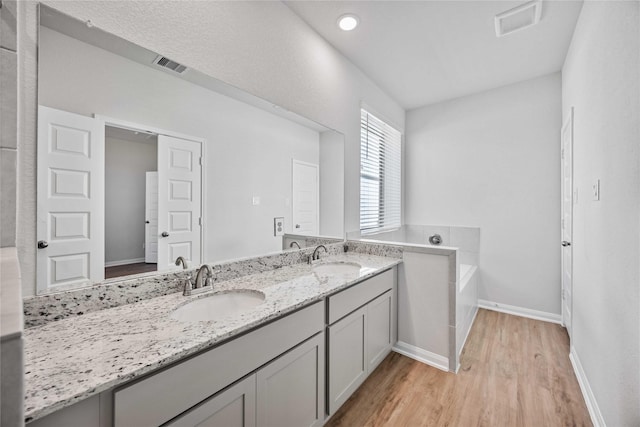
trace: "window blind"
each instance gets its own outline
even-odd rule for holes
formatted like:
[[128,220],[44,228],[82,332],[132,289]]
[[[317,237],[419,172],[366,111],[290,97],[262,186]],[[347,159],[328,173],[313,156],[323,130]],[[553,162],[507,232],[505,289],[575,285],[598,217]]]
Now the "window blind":
[[401,133],[362,108],[361,113],[361,145],[360,186],[360,229],[362,233],[370,233],[387,229],[401,227]]

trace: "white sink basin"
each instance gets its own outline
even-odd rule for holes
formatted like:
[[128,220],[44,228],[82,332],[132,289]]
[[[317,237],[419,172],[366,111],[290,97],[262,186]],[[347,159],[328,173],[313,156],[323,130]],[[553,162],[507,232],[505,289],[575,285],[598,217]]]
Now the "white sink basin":
[[180,306],[171,313],[170,317],[179,321],[188,322],[207,321],[214,320],[228,316],[238,314],[248,310],[263,303],[265,299],[263,292],[246,290],[221,293],[215,293],[205,297],[199,298]]
[[353,262],[341,262],[329,262],[318,264],[312,267],[313,271],[319,276],[328,276],[335,275],[346,276],[344,275],[352,276],[359,275],[362,266],[360,264]]

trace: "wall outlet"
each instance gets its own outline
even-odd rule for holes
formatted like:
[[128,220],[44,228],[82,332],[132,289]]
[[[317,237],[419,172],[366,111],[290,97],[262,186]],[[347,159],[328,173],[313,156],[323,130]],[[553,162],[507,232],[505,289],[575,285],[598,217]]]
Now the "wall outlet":
[[258,196],[253,196],[252,200],[252,204],[255,206],[260,205],[260,197]]
[[284,217],[275,217],[274,220],[274,236],[283,236],[284,234]]
[[592,191],[593,201],[599,201],[600,199],[600,181],[598,178],[592,185]]

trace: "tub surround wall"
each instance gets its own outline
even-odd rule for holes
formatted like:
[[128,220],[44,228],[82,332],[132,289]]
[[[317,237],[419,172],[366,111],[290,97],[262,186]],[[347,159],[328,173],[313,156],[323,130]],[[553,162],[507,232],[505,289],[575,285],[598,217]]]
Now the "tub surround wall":
[[[395,351],[443,370],[457,372],[462,348],[474,321],[478,306],[477,300],[479,279],[476,266],[471,266],[465,277],[460,277],[459,249],[451,247],[365,241],[347,240],[348,252],[352,252],[400,258],[404,261],[399,267],[398,282],[398,342],[394,348]],[[467,248],[473,248],[473,239],[469,239]]]
[[[422,245],[437,247],[454,247],[458,249],[459,260],[461,264],[478,265],[479,260],[480,234],[480,228],[476,227],[406,224],[397,229],[380,233],[362,234],[359,231],[347,233],[347,237],[351,239],[380,241]],[[429,241],[429,237],[435,234],[439,234],[443,242],[439,245],[432,245]]]
[[[99,284],[86,288],[23,299],[25,326],[29,328],[71,317],[81,316],[91,312],[116,307],[182,291],[179,281],[188,275],[195,277],[195,269],[184,271],[180,270],[166,273],[155,273],[136,278],[108,283]],[[283,267],[307,262],[314,249],[312,248],[232,261],[212,265],[214,284],[233,279],[259,273],[276,270]],[[326,244],[328,255],[335,255],[344,253],[343,243]],[[321,256],[326,256],[323,251]]]

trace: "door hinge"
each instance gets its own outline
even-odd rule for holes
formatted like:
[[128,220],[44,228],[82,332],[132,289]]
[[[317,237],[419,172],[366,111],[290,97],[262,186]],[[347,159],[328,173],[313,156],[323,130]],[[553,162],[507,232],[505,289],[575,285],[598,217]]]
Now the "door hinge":
[[202,219],[203,218],[199,217],[198,222],[199,226],[202,226]]
[[201,157],[199,157],[199,165],[202,166],[203,164],[203,158]]
[[561,149],[561,159],[564,159],[564,151],[565,153],[564,149]]
[[565,298],[565,292],[564,288],[561,292],[561,296],[564,301]]

